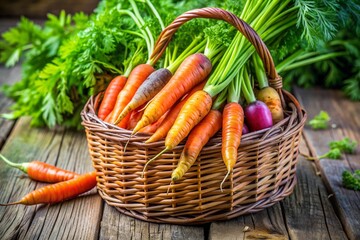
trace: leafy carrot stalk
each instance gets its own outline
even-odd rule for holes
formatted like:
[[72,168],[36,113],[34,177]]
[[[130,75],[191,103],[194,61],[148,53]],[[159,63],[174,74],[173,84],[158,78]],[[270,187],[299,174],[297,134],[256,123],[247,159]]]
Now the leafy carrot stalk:
[[58,168],[52,165],[42,162],[38,161],[34,161],[21,163],[14,163],[9,160],[5,158],[1,153],[0,156],[3,160],[5,162],[9,165],[18,169],[28,174],[28,175],[31,179],[43,182],[52,183],[60,182],[72,179],[78,176],[76,173]]
[[284,116],[283,109],[280,97],[277,91],[273,88],[269,86],[267,77],[264,70],[263,64],[260,59],[260,58],[257,54],[253,54],[253,63],[255,71],[256,78],[259,84],[259,88],[261,89],[257,92],[256,97],[258,100],[264,102],[268,107],[271,113],[272,117],[273,123],[276,123],[284,119]]
[[115,124],[119,123],[129,112],[133,110],[152,99],[165,85],[169,81],[172,76],[172,74],[168,69],[164,68],[160,68],[150,74],[147,78],[140,86],[136,91],[131,100],[124,108],[116,120]]
[[207,81],[203,81],[192,89],[187,95],[186,97],[179,102],[172,108],[169,111],[169,112],[166,117],[154,133],[149,139],[145,141],[145,143],[149,143],[154,142],[166,137],[167,134],[170,129],[175,121],[182,107],[191,95],[193,95],[196,91],[201,90],[204,86],[206,82]]
[[96,171],[77,176],[76,178],[61,182],[60,182],[40,188],[28,194],[21,199],[19,201],[5,204],[0,204],[0,206],[4,206],[20,204],[27,205],[44,204],[48,204],[57,203],[69,199],[73,198],[77,196],[90,190],[95,187],[97,182],[96,179]]
[[216,132],[220,130],[222,122],[222,115],[220,111],[212,109],[206,116],[203,120],[193,128],[189,135],[183,150],[181,154],[180,159],[176,168],[172,173],[171,177],[173,182],[175,181],[183,177],[183,176],[195,162],[202,149],[209,140]]
[[186,102],[183,106],[173,125],[167,134],[165,141],[165,149],[160,152],[146,163],[143,171],[145,171],[149,163],[153,161],[166,151],[171,150],[177,146],[190,132],[209,112],[211,110],[212,102],[212,97],[206,92],[202,90],[199,90],[192,95]]
[[130,101],[139,87],[154,70],[154,68],[149,64],[139,64],[132,70],[124,87],[120,92],[117,97],[116,103],[111,113],[110,112],[109,122],[115,124],[119,115],[121,112]]
[[105,91],[104,96],[98,111],[98,117],[103,120],[105,119],[107,115],[111,112],[115,105],[117,96],[124,86],[126,82],[127,78],[126,76],[122,75],[118,76],[117,76],[111,80],[108,86]]
[[144,127],[156,121],[166,112],[183,96],[195,86],[204,80],[208,76],[211,71],[212,67],[211,61],[205,55],[200,53],[196,53],[191,55],[184,60],[176,71],[174,75],[170,80],[164,87],[152,100],[147,107],[141,119],[132,132],[135,133]]

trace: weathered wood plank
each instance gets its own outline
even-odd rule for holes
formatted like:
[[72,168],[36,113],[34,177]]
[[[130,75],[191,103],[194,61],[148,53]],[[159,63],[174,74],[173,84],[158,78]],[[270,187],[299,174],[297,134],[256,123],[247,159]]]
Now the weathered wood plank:
[[[24,239],[97,239],[99,231],[99,220],[102,213],[102,200],[95,190],[90,194],[86,194],[83,196],[60,204],[32,206],[27,207],[23,206],[16,206],[0,207],[0,239],[11,239],[15,238]],[[2,153],[15,162],[24,162],[36,159],[58,166],[62,168],[82,173],[93,170],[88,152],[86,139],[84,133],[67,131],[61,129],[53,130],[30,128],[29,125],[30,119],[26,118],[21,118],[16,124],[3,149]],[[45,185],[44,183],[37,183],[24,176],[19,170],[12,169],[0,161],[0,202],[11,202],[19,199],[26,194],[35,189]]]
[[[293,193],[281,202],[283,213],[290,238],[291,240],[302,239],[348,239],[339,219],[337,216],[328,196],[326,188],[321,179],[317,174],[314,164],[303,157],[299,156],[297,167],[297,173],[298,181]],[[302,140],[300,147],[300,152],[307,154],[308,149]]]
[[[298,181],[293,193],[282,201],[269,208],[255,214],[247,215],[228,221],[212,223],[210,229],[210,240],[225,239],[320,239],[347,239],[346,235],[327,196],[327,191],[320,177],[316,175],[315,169],[312,163],[299,156],[297,168],[297,173]],[[301,144],[301,151],[305,153],[307,149],[302,139]]]
[[145,240],[149,239],[153,240],[166,240],[164,239],[180,240],[184,239],[189,240],[194,240],[205,239],[204,232],[204,228],[201,226],[185,226],[165,224],[160,224],[150,223],[132,218],[121,213],[114,208],[106,204],[105,206],[101,223],[100,239],[122,239]]
[[[336,124],[336,128],[330,128],[326,130],[316,131],[306,127],[304,131],[304,135],[314,155],[321,155],[329,150],[328,144],[330,141],[339,140],[348,137],[360,143],[360,106],[359,102],[352,102],[344,97],[340,91],[336,91],[316,89],[295,89],[296,95],[303,106],[307,109],[309,118],[312,118],[322,110],[327,111],[332,119],[330,123]],[[337,160],[323,159],[316,162],[319,168],[324,181],[330,192],[332,194],[331,199],[339,216],[347,234],[350,239],[360,239],[360,207],[358,203],[360,200],[360,193],[346,189],[342,185],[342,172],[345,170],[351,170],[360,169],[359,147],[354,155],[348,154],[344,155],[342,160]]]

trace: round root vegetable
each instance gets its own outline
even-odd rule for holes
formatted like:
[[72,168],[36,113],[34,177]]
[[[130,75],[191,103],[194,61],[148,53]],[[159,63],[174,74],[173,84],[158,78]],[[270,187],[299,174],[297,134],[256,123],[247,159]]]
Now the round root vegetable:
[[119,93],[125,85],[127,78],[126,76],[120,75],[122,76],[118,76],[111,80],[108,86],[105,91],[104,96],[99,108],[98,113],[98,117],[102,120],[104,120],[113,109],[115,105],[117,97]]
[[149,64],[139,64],[132,70],[124,87],[120,92],[117,97],[115,106],[114,107],[108,118],[104,119],[111,123],[115,124],[116,121],[118,117],[127,104],[130,102],[135,93],[139,87],[155,69]]
[[189,135],[183,150],[181,154],[179,162],[176,168],[172,173],[171,177],[173,182],[175,181],[183,177],[183,176],[195,162],[202,149],[209,140],[216,132],[220,130],[222,121],[222,114],[217,110],[211,110],[201,122],[195,126]]
[[237,159],[238,151],[238,147],[240,146],[242,134],[244,123],[244,112],[240,104],[236,102],[231,102],[226,104],[223,111],[222,132],[222,158],[225,164],[227,171],[226,175],[220,186],[222,191],[222,186],[225,180],[230,173],[233,169]]
[[126,106],[120,114],[115,123],[116,124],[122,120],[129,112],[135,109],[152,99],[165,85],[170,79],[172,76],[171,72],[167,69],[165,68],[161,68],[151,73],[148,77],[140,86],[135,93],[131,100]]
[[73,179],[57,183],[40,188],[30,193],[25,196],[20,200],[16,202],[5,204],[0,204],[2,206],[21,204],[25,205],[46,204],[58,203],[59,202],[76,197],[77,196],[90,190],[96,186],[96,171],[88,173],[79,176]]
[[257,100],[257,101],[251,103],[245,107],[244,111],[245,115],[246,123],[250,130],[251,131],[255,131],[260,130],[271,127],[273,125],[271,112],[265,103],[261,101]]
[[141,119],[132,132],[135,133],[142,128],[156,121],[164,114],[182,97],[195,86],[204,80],[208,76],[212,69],[212,65],[210,60],[203,54],[197,53],[189,56],[184,60],[176,71],[174,75],[170,80],[158,94],[154,97],[146,108],[143,115]]
[[273,123],[276,123],[284,119],[283,109],[282,106],[279,94],[278,93],[274,88],[270,87],[266,87],[261,89],[257,92],[257,96],[256,96],[258,100],[264,102],[268,107],[271,113],[272,117]]
[[28,175],[31,179],[43,182],[52,183],[60,182],[72,179],[79,175],[76,173],[58,168],[52,165],[42,162],[38,161],[34,161],[22,163],[14,163],[9,160],[5,158],[1,153],[0,156],[7,164],[20,170],[28,174]]

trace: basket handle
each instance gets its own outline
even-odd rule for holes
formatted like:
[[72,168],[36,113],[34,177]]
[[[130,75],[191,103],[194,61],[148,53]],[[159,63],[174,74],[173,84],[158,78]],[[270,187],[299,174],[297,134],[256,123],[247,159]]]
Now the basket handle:
[[256,32],[245,22],[234,14],[225,10],[218,8],[206,7],[208,8],[203,8],[191,10],[184,13],[179,16],[169,25],[161,32],[158,38],[156,43],[152,54],[150,58],[155,63],[159,59],[169,43],[172,37],[179,27],[188,21],[194,18],[208,18],[222,20],[227,22],[232,25],[242,33],[250,42],[254,46],[262,61],[264,66],[265,70],[270,86],[278,90],[281,97],[282,97],[281,91],[282,87],[282,78],[277,74],[272,57],[268,49],[265,44]]

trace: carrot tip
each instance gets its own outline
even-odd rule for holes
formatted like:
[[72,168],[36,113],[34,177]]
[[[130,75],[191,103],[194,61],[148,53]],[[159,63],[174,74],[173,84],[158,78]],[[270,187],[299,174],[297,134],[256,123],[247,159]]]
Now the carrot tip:
[[222,181],[220,185],[220,189],[222,193],[223,192],[223,188],[222,187],[225,181],[229,175],[230,174],[230,170],[229,170]]
[[148,165],[153,161],[163,154],[165,152],[170,149],[166,147],[165,149],[160,152],[155,156],[148,161],[146,163],[143,169],[141,176],[143,179],[144,173],[145,172]]
[[11,203],[0,203],[0,206],[8,206],[12,205],[21,204],[21,202],[13,202]]

